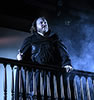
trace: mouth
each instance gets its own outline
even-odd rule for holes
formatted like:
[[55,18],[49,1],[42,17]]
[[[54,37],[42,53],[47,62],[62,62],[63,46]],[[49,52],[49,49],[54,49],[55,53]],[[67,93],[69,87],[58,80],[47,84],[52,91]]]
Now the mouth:
[[47,26],[45,25],[43,26],[41,27],[44,28]]
[[43,27],[42,29],[45,30],[47,28]]

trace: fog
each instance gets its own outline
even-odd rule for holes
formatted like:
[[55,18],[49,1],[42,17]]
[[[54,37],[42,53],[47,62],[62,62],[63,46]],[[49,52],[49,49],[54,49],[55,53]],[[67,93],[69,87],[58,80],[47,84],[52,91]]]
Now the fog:
[[89,71],[94,72],[94,49],[93,51],[94,45],[94,14],[91,12],[86,13],[78,11],[71,10],[73,11],[70,11],[69,15],[65,16],[62,19],[61,17],[57,20],[53,21],[52,25],[53,30],[55,30],[60,37],[63,42],[67,48],[72,62],[72,64],[75,69]]

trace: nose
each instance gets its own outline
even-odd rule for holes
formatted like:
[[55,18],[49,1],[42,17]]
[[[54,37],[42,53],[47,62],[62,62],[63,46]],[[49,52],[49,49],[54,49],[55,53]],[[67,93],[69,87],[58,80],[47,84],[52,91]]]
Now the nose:
[[42,24],[45,25],[47,23],[43,22]]
[[46,27],[46,24],[44,23],[42,23],[42,27]]

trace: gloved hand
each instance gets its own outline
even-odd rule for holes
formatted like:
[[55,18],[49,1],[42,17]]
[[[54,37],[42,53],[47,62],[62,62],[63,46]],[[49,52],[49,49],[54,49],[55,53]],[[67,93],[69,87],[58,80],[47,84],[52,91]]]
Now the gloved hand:
[[22,60],[23,53],[19,52],[17,56],[17,60],[19,61]]
[[62,67],[66,69],[66,72],[71,72],[73,70],[72,66],[68,65],[65,65],[67,66]]

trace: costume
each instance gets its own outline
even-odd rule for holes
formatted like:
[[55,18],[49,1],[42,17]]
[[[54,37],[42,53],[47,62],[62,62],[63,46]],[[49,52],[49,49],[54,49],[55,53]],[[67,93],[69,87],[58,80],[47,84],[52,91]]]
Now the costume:
[[24,61],[33,62],[38,64],[42,64],[53,65],[60,67],[62,66],[71,65],[71,61],[67,52],[67,50],[63,43],[62,44],[62,40],[61,42],[56,34],[51,34],[51,32],[47,33],[47,36],[44,37],[40,35],[35,32],[32,36],[28,37],[24,40],[23,44],[20,50],[21,53],[23,53],[23,59]]
[[[26,38],[23,43],[20,50],[20,54],[23,54],[21,55],[20,56],[21,60],[25,62],[30,62],[32,65],[32,63],[39,64],[49,65],[56,66],[61,68],[68,65],[71,66],[71,61],[70,59],[66,48],[60,39],[58,38],[57,34],[53,34],[50,29],[48,31],[48,26],[47,21],[43,18],[39,18],[39,20],[37,22],[35,21],[37,24],[38,25],[32,25],[35,27],[37,26],[37,30],[31,31],[34,33],[31,33],[32,35]],[[46,94],[47,90],[47,83],[46,74],[48,74],[48,75],[50,79],[50,81],[51,81],[53,76],[51,72],[46,72],[45,70],[42,74],[42,75],[44,78],[44,90]],[[37,87],[38,88],[37,93],[38,94],[40,93],[39,89],[40,85],[39,87],[40,80],[39,79],[40,75],[40,71],[37,69],[35,72]],[[33,91],[32,88],[33,84],[32,80],[33,82],[33,73],[32,75],[33,69],[31,73],[30,71],[29,74],[30,88],[31,92]],[[51,87],[53,91],[53,83],[51,82]],[[23,81],[24,84],[25,82],[24,83],[25,78],[24,80],[24,75],[22,75]],[[51,94],[53,98],[53,92]],[[56,83],[59,84],[61,83],[58,83],[59,81]],[[58,87],[59,89],[61,88],[59,87]],[[40,34],[41,32],[41,36]],[[58,79],[58,77],[56,78]],[[57,85],[59,86],[61,85]]]

